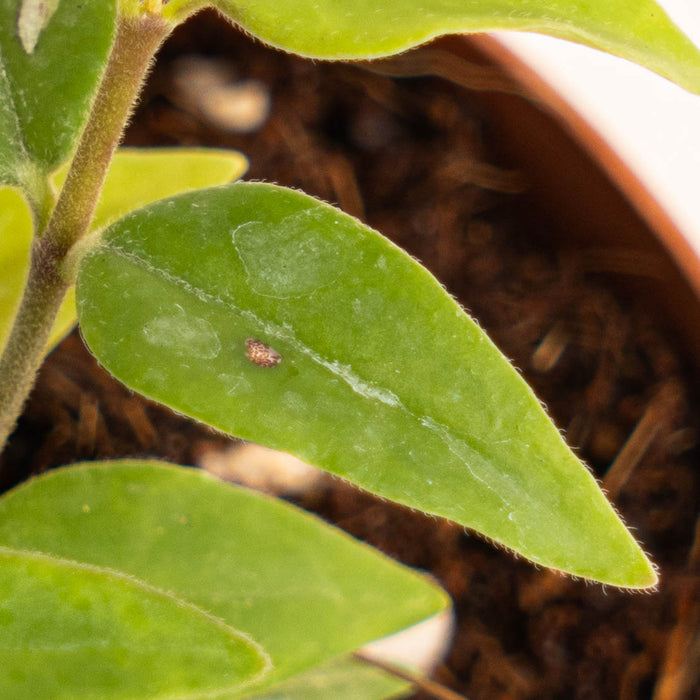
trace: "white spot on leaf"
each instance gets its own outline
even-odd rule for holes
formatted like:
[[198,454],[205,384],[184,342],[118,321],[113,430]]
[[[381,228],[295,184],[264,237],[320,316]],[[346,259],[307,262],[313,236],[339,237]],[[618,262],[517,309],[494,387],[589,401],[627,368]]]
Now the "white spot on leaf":
[[166,348],[179,357],[193,357],[199,359],[212,359],[218,356],[221,349],[221,345],[218,335],[210,323],[205,319],[188,314],[177,304],[175,313],[154,318],[145,324],[143,328],[143,334],[147,342],[151,345]]
[[232,240],[246,272],[248,284],[253,291],[260,295],[283,299],[304,296],[333,283],[338,273],[337,259],[340,253],[333,238],[339,235],[328,225],[322,212],[311,209],[298,212],[285,218],[278,224],[255,221],[247,222],[237,227],[232,233]]
[[224,392],[229,396],[243,395],[251,393],[253,389],[252,384],[244,377],[236,375],[222,373],[218,375],[218,378],[222,384]]
[[36,47],[41,33],[47,26],[58,6],[60,0],[23,0],[21,4],[18,19],[18,32],[20,40],[24,49],[27,54],[32,54]]

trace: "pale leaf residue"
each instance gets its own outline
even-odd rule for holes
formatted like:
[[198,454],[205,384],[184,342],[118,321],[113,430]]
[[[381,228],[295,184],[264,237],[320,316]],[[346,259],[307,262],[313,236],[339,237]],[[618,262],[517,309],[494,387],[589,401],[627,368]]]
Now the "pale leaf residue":
[[58,6],[60,0],[22,0],[19,13],[17,27],[20,40],[24,49],[27,54],[33,54],[39,41],[40,34],[47,26]]
[[345,365],[335,361],[330,362],[319,357],[314,359],[344,381],[354,392],[366,399],[378,401],[389,406],[404,408],[398,396],[391,391],[362,380],[353,370],[349,365]]
[[[326,369],[352,389],[357,394],[368,400],[378,402],[399,410],[409,415],[434,434],[445,444],[448,449],[466,468],[472,478],[499,499],[504,512],[511,512],[515,510],[514,502],[531,501],[531,496],[523,493],[517,485],[512,482],[508,474],[500,470],[493,464],[476,448],[471,446],[463,439],[455,435],[450,427],[427,416],[417,415],[407,407],[395,393],[390,390],[367,381],[358,375],[350,365],[340,363],[336,360],[328,360],[297,338],[290,326],[281,326],[263,321],[251,311],[240,311],[245,317],[259,325],[268,337],[277,338],[283,340],[297,351]],[[511,519],[518,529],[520,524]]]
[[356,393],[366,399],[377,401],[393,407],[399,407],[406,410],[398,396],[389,390],[366,381],[357,375],[351,366],[343,364],[335,360],[329,360],[313,350],[295,336],[291,327],[283,327],[265,322],[260,319],[251,311],[242,311],[243,315],[260,326],[268,336],[280,339],[292,345],[294,349],[308,357],[314,362],[328,370],[345,383]]
[[335,281],[339,270],[335,262],[340,254],[326,221],[316,208],[300,211],[285,218],[278,224],[255,221],[243,223],[231,232],[232,241],[245,270],[250,288],[259,295],[282,299],[305,296],[320,288],[327,287]]
[[146,323],[143,328],[143,334],[146,341],[151,345],[168,349],[176,355],[182,357],[192,357],[198,359],[212,359],[218,356],[221,349],[221,345],[218,335],[209,321],[205,319],[187,314],[181,306],[176,304],[175,312],[154,318]]
[[238,396],[248,394],[253,391],[253,386],[245,377],[237,375],[221,373],[217,377],[223,386],[226,395],[231,396]]
[[466,467],[473,478],[487,489],[497,495],[502,502],[505,509],[512,511],[514,507],[511,500],[523,499],[522,493],[511,481],[506,473],[496,468],[475,449],[465,441],[453,435],[452,431],[446,426],[428,417],[423,417],[419,420],[425,427],[433,431],[440,437],[447,447]]
[[308,406],[307,400],[302,396],[296,392],[290,391],[286,391],[280,398],[280,402],[284,407],[293,412],[300,412],[306,410]]
[[[329,359],[307,345],[288,324],[266,321],[251,310],[238,307],[229,299],[224,299],[192,286],[186,281],[174,276],[167,270],[152,267],[147,261],[113,247],[113,252],[124,256],[195,295],[197,299],[226,307],[231,314],[246,319],[260,334],[271,342],[280,341],[291,357],[296,353],[307,358],[329,372],[336,381],[342,381],[354,392],[367,400],[384,405],[407,414],[440,440],[466,470],[471,479],[497,498],[504,516],[515,528],[515,536],[520,540],[524,524],[517,519],[518,510],[533,508],[532,498],[512,476],[501,470],[484,452],[480,445],[471,445],[465,436],[457,434],[453,427],[428,416],[413,411],[390,389],[375,384],[358,375],[351,365]],[[187,315],[182,307],[176,304],[173,312],[152,320],[143,329],[146,340],[153,345],[167,346],[172,353],[178,353],[180,348],[189,355],[204,359],[216,357],[221,349],[219,339],[209,322],[204,319]],[[289,410],[305,410],[308,404],[307,399],[294,392],[288,391],[280,395],[280,402]],[[234,393],[243,386],[229,384]]]

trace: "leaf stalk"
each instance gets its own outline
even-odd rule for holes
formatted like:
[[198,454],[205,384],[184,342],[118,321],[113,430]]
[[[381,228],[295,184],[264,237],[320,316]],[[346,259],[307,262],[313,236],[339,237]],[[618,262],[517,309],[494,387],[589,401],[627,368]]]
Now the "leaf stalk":
[[40,367],[52,325],[64,296],[71,282],[63,263],[71,248],[87,234],[106,173],[156,52],[175,24],[151,13],[138,16],[122,16],[118,18],[115,40],[106,69],[64,186],[44,234],[34,241],[27,284],[13,328],[0,361],[0,446],[4,445],[14,427]]
[[64,254],[78,240],[87,233],[109,164],[117,147],[155,53],[172,28],[170,23],[155,15],[143,15],[136,17],[123,17],[119,19],[115,41],[103,79],[51,221],[46,233]]

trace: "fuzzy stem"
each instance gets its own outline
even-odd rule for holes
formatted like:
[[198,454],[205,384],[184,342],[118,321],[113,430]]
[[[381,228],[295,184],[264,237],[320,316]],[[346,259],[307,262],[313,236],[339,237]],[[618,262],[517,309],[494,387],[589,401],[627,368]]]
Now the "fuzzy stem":
[[122,17],[119,21],[114,46],[88,122],[77,150],[46,235],[51,237],[64,253],[87,232],[109,164],[119,142],[154,55],[171,28],[171,24],[154,15],[142,15],[135,17]]
[[34,383],[35,377],[44,355],[44,351],[52,325],[68,286],[58,272],[56,264],[56,251],[46,238],[35,240],[32,248],[29,275],[17,317],[0,362],[0,445],[4,445],[16,422],[17,418]]
[[109,165],[155,53],[173,25],[156,15],[119,18],[115,41],[106,70],[64,186],[44,235],[34,241],[27,284],[15,322],[0,362],[0,446],[4,445],[15,424],[34,382],[54,320],[70,282],[64,273],[63,263],[72,246],[87,234],[100,191]]

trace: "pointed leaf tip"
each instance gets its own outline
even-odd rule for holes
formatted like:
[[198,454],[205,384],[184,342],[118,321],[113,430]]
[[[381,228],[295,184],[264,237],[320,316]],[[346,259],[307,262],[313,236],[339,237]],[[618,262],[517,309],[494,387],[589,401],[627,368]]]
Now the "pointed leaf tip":
[[[296,191],[259,183],[240,183],[172,198],[149,206],[113,224],[84,261],[78,277],[79,316],[85,340],[103,365],[131,388],[228,433],[293,454],[381,496],[457,522],[482,533],[533,561],[579,576],[629,587],[652,585],[654,571],[590,474],[566,445],[526,383],[479,328],[423,267],[380,235],[340,211]],[[251,339],[272,351],[277,361],[263,367],[250,356]]]

